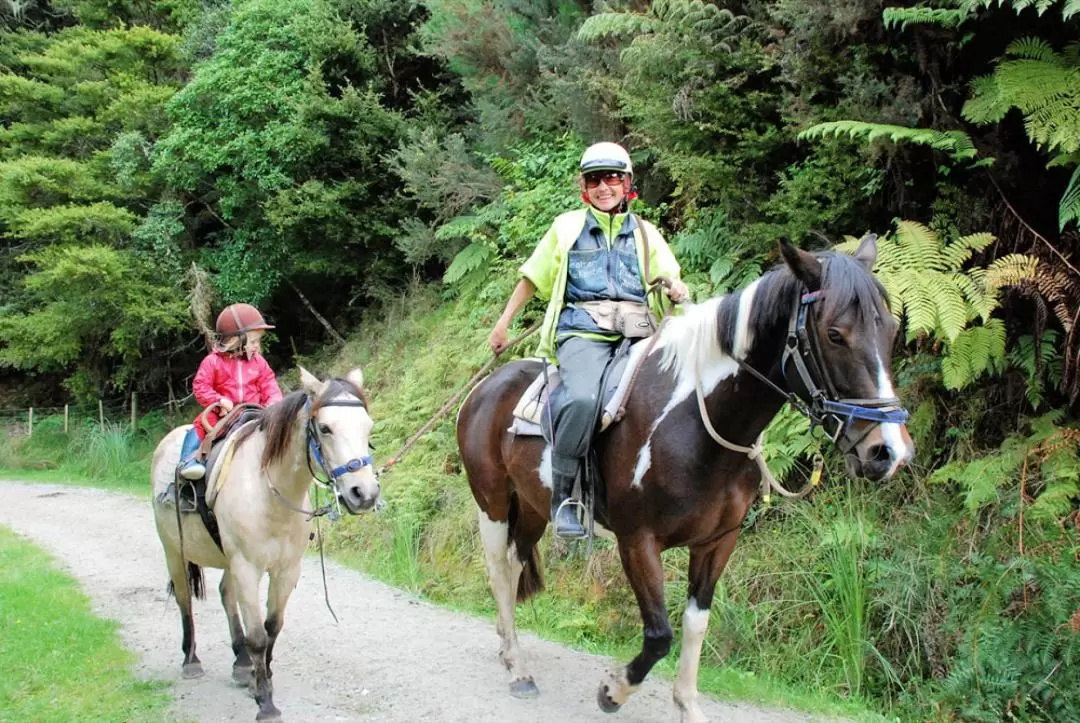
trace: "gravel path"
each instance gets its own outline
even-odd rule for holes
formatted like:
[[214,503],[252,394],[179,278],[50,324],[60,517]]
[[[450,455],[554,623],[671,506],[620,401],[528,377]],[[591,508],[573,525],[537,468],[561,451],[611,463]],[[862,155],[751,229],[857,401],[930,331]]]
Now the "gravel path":
[[[542,695],[534,700],[515,700],[507,694],[507,677],[496,656],[498,641],[492,621],[447,611],[337,565],[328,564],[328,586],[341,625],[335,625],[325,607],[317,560],[308,558],[300,584],[290,600],[285,625],[274,652],[275,700],[288,723],[315,721],[446,722],[595,722],[678,721],[678,712],[671,699],[670,682],[653,675],[614,717],[600,712],[595,702],[596,690],[612,661],[572,650],[525,633],[520,636]],[[124,644],[139,656],[139,676],[174,681],[175,719],[206,721],[254,720],[257,707],[245,690],[230,683],[232,655],[227,639],[227,625],[216,593],[220,572],[207,570],[208,598],[196,605],[197,644],[207,675],[195,680],[181,680],[180,624],[177,607],[165,594],[166,572],[148,501],[121,494],[83,488],[0,482],[0,522],[48,550],[81,582],[99,616],[119,621]],[[712,721],[780,723],[807,719],[800,714],[705,700],[702,705]]]

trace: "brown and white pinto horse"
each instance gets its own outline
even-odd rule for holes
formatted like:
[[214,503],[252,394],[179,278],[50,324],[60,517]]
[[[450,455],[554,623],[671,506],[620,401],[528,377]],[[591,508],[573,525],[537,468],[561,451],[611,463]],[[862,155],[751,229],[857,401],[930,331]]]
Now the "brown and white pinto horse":
[[[683,619],[683,644],[673,695],[684,723],[706,721],[697,699],[698,666],[715,585],[731,554],[744,519],[759,490],[760,470],[746,455],[722,448],[706,433],[695,393],[700,383],[707,413],[720,436],[738,445],[751,446],[786,400],[782,394],[797,394],[813,418],[824,425],[847,456],[848,472],[875,480],[889,478],[914,452],[891,382],[890,354],[897,329],[882,288],[870,272],[877,254],[874,236],[864,238],[854,258],[833,252],[810,254],[781,241],[784,264],[736,293],[687,308],[684,315],[670,319],[640,371],[624,419],[593,442],[606,489],[596,500],[596,519],[615,533],[623,567],[638,601],[645,629],[642,652],[599,686],[598,703],[606,712],[616,711],[636,691],[654,664],[669,652],[673,635],[664,601],[663,549],[689,547],[689,600]],[[497,630],[501,638],[500,657],[511,674],[510,694],[530,698],[539,693],[524,662],[515,631],[514,607],[544,586],[536,545],[548,523],[551,483],[550,451],[539,437],[516,437],[508,431],[515,403],[542,368],[538,361],[520,360],[501,367],[477,387],[460,409],[456,438],[476,502],[491,585],[497,604]]]

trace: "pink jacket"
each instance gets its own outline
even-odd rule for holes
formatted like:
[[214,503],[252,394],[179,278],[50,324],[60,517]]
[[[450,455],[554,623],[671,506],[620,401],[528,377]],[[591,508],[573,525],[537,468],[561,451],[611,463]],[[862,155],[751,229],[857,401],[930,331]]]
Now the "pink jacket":
[[[193,389],[196,400],[204,408],[216,404],[221,398],[229,398],[234,404],[253,403],[267,406],[283,399],[274,373],[262,355],[256,353],[250,360],[218,352],[210,354],[203,359],[193,381]],[[204,438],[205,430],[196,418],[195,424],[199,439]],[[207,419],[213,426],[218,420],[218,415],[210,412]]]

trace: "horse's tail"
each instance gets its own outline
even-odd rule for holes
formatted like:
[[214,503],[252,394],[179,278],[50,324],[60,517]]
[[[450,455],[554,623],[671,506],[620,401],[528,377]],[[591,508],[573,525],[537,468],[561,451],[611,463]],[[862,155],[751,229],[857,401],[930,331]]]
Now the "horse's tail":
[[517,602],[524,602],[544,589],[545,585],[542,564],[539,550],[534,540],[526,538],[519,525],[520,511],[517,496],[513,495],[511,502],[509,516],[509,536],[514,542],[517,553],[523,565],[519,578],[517,590]]
[[[198,565],[192,562],[187,562],[187,576],[190,594],[199,599],[205,599],[205,577],[202,568]],[[167,588],[168,595],[175,595],[175,590],[173,582],[169,581]]]

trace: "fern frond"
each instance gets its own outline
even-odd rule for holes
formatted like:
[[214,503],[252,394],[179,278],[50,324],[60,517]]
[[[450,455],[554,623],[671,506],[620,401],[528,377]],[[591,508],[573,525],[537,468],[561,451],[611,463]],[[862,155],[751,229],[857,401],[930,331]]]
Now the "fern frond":
[[1063,230],[1070,222],[1076,222],[1080,223],[1080,166],[1074,170],[1065,192],[1059,204],[1059,230]]
[[473,242],[463,248],[454,258],[444,274],[444,281],[449,284],[457,283],[467,276],[474,273],[487,266],[494,256],[494,250],[483,243]]
[[957,160],[968,160],[975,157],[977,152],[970,136],[961,131],[940,131],[885,124],[880,124],[849,120],[842,120],[818,124],[801,132],[798,136],[799,140],[815,140],[830,135],[838,138],[842,133],[854,139],[863,139],[869,143],[881,138],[886,138],[894,143],[904,142],[927,146],[946,153]]
[[956,9],[917,7],[910,8],[890,7],[883,10],[882,17],[885,26],[888,30],[898,25],[905,31],[910,24],[931,24],[949,28],[956,28],[971,17],[971,13],[964,9]]
[[997,289],[1008,286],[1014,286],[1034,279],[1037,271],[1038,263],[1038,258],[1023,254],[1013,253],[997,259],[990,264],[987,268],[985,279],[986,286],[990,289]]
[[1006,54],[1019,58],[1047,62],[1053,62],[1055,55],[1053,47],[1043,38],[1025,37],[1013,41],[1006,49]]
[[593,42],[609,37],[621,37],[636,36],[652,33],[657,30],[658,22],[657,18],[646,15],[631,13],[608,12],[591,16],[586,19],[577,32],[577,40],[584,42]]

